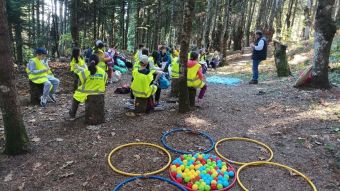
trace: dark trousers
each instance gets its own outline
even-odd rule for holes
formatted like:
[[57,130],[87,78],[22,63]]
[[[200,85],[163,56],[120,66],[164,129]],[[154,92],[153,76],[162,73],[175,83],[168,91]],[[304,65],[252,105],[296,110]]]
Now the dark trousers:
[[75,117],[78,109],[78,107],[80,103],[80,102],[76,100],[73,98],[71,108],[69,112],[69,114],[71,117]]

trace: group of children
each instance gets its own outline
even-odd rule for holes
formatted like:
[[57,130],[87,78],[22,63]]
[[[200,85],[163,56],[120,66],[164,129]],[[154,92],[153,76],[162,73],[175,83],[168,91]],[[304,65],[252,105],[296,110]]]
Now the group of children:
[[[134,62],[132,70],[131,91],[129,104],[133,107],[135,98],[144,98],[148,100],[148,106],[149,110],[156,109],[161,109],[160,100],[161,91],[160,82],[160,78],[164,78],[169,80],[176,81],[180,76],[180,71],[179,48],[170,50],[165,46],[161,46],[158,51],[150,53],[142,44],[134,56]],[[74,91],[72,105],[69,114],[71,118],[75,118],[79,103],[85,102],[88,95],[96,95],[105,93],[107,83],[112,77],[112,66],[114,62],[113,58],[104,51],[104,43],[98,40],[92,54],[87,58],[87,62],[81,55],[81,51],[78,47],[73,49],[70,65],[70,71],[73,73],[74,81],[73,87]],[[30,80],[34,83],[44,85],[43,93],[39,100],[42,107],[46,106],[48,102],[56,102],[56,98],[55,93],[59,85],[60,81],[54,77],[45,58],[47,54],[46,50],[39,47],[36,51],[36,57],[30,60],[26,69]],[[191,51],[187,65],[188,69],[187,76],[187,87],[201,88],[197,101],[200,104],[208,86],[204,82],[204,77],[202,67],[199,61],[199,54]],[[172,96],[178,96],[178,92],[171,91]]]

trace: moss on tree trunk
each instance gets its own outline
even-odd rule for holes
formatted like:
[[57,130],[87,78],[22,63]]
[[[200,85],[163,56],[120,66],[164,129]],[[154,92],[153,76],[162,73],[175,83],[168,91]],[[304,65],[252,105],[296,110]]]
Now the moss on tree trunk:
[[286,53],[287,47],[287,46],[282,44],[281,42],[277,41],[274,40],[274,45],[275,49],[274,53],[275,59],[275,63],[277,70],[278,77],[286,77],[290,75],[291,74],[288,62]]

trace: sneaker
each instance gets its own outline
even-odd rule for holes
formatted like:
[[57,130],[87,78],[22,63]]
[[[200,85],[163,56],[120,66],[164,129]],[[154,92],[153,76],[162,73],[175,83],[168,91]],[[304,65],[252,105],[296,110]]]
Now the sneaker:
[[201,99],[197,98],[195,105],[195,106],[200,107],[202,107],[203,103],[203,99]]
[[258,80],[252,80],[248,82],[250,83],[248,84],[258,84]]
[[47,97],[48,102],[56,103],[56,98],[55,94],[52,94]]
[[47,104],[47,98],[43,96],[41,96],[40,99],[40,103],[41,107],[45,107]]
[[164,106],[159,103],[158,103],[154,105],[154,109],[157,111],[161,111],[164,110]]

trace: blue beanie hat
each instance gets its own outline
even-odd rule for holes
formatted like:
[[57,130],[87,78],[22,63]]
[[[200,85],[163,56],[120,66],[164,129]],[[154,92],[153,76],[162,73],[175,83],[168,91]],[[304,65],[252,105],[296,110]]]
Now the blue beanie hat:
[[35,52],[37,54],[45,54],[46,56],[47,52],[44,48],[37,48]]

